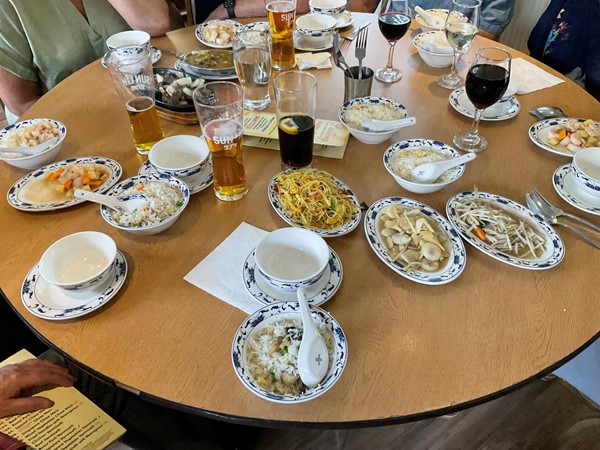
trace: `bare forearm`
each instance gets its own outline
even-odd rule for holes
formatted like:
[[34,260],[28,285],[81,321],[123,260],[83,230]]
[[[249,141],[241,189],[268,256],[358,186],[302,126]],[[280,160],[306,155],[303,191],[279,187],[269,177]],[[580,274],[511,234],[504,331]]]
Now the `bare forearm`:
[[41,90],[39,85],[35,82],[24,80],[14,75],[0,66],[0,97],[2,101],[13,114],[20,116],[28,110],[41,96]]
[[166,0],[108,0],[109,2],[125,20],[132,29],[146,31],[152,36],[163,36],[169,29],[169,9]]
[[482,30],[481,30],[477,33],[480,35],[491,40],[496,41],[498,40],[498,36],[489,32]]
[[[235,4],[235,11],[236,17],[266,17],[266,12],[265,4],[264,0],[237,0]],[[228,17],[226,9],[222,5],[214,9],[207,19],[207,20],[218,19],[223,19]],[[296,11],[299,15],[308,12],[308,0],[298,0]]]

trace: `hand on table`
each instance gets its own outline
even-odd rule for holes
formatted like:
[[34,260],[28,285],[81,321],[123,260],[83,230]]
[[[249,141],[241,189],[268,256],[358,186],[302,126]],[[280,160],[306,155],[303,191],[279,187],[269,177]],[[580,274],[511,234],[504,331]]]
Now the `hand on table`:
[[66,369],[48,361],[37,359],[31,359],[17,364],[13,364],[0,368],[0,418],[35,411],[53,406],[53,402],[47,398],[32,396],[37,392],[59,386],[72,386],[75,379]]

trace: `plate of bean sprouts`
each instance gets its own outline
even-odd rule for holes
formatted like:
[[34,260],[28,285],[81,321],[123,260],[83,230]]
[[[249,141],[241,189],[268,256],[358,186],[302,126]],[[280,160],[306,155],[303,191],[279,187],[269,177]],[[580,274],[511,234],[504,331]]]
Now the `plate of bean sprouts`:
[[525,269],[538,270],[549,269],[560,263],[564,256],[564,246],[560,237],[547,222],[524,206],[509,199],[494,194],[475,191],[467,191],[455,195],[448,200],[446,207],[447,216],[452,225],[467,242],[484,253],[504,263]]

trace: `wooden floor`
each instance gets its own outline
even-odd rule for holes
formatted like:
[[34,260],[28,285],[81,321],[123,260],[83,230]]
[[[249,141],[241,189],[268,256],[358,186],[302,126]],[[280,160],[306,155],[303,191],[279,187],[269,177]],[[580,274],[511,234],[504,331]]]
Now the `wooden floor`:
[[262,450],[368,450],[408,449],[413,450],[456,449],[574,449],[589,450],[600,449],[600,408],[562,380],[555,379],[547,382],[538,380],[517,391],[490,402],[461,412],[452,419],[441,418],[429,419],[407,424],[364,429],[333,431],[287,430],[263,430],[254,448]]

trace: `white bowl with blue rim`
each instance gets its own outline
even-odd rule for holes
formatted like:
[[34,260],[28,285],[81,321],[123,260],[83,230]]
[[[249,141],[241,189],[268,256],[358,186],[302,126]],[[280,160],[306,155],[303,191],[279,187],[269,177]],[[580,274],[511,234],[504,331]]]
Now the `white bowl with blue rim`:
[[314,284],[320,279],[329,263],[330,253],[329,247],[323,238],[310,230],[293,227],[288,227],[275,230],[266,235],[259,243],[256,248],[255,255],[256,266],[259,272],[268,283],[277,289],[288,291],[296,291],[299,287],[308,288]]
[[387,98],[372,96],[366,96],[353,99],[348,101],[341,106],[338,112],[338,118],[346,127],[352,136],[361,142],[368,144],[379,144],[391,138],[400,128],[387,131],[365,131],[364,129],[349,125],[347,121],[344,119],[346,112],[356,105],[363,104],[387,104],[392,106],[399,110],[403,115],[403,117],[408,117],[408,112],[404,106],[398,102]]
[[347,0],[309,0],[309,9],[311,13],[323,14],[328,15],[335,15],[340,14],[346,10],[347,4]]
[[252,375],[248,365],[248,342],[253,336],[275,321],[290,319],[302,323],[300,308],[298,302],[281,302],[264,306],[246,318],[237,331],[234,337],[232,347],[232,362],[237,376],[244,386],[252,393],[268,401],[285,404],[296,404],[315,399],[331,389],[340,378],[345,368],[348,358],[348,347],[346,337],[339,323],[327,312],[320,308],[311,305],[310,309],[313,320],[330,332],[332,339],[332,348],[329,357],[329,365],[327,373],[322,381],[315,387],[306,389],[302,392],[295,395],[284,395],[272,392],[261,386]]
[[[189,203],[190,191],[186,183],[181,179],[166,174],[156,173],[152,173],[144,175],[137,175],[127,179],[117,184],[107,191],[105,195],[114,196],[126,200],[133,197],[138,197],[139,194],[130,193],[140,186],[152,182],[164,183],[168,187],[172,188],[180,192],[182,197],[175,212],[165,219],[153,224],[143,226],[125,225],[119,222],[114,216],[114,210],[104,205],[100,205],[100,211],[103,218],[107,223],[116,228],[133,234],[146,235],[156,234],[164,231],[173,225]],[[147,208],[153,208],[153,203],[151,199]]]
[[589,147],[576,152],[573,158],[572,165],[572,170],[573,176],[578,186],[583,192],[596,197],[600,196],[600,147]]
[[49,283],[66,290],[83,291],[98,286],[109,277],[117,252],[117,247],[113,239],[106,234],[94,231],[84,231],[65,236],[54,243],[45,251],[40,260],[39,265],[40,275]]
[[429,31],[418,34],[413,40],[413,44],[420,56],[426,64],[432,67],[441,68],[451,66],[454,56],[453,49],[447,41],[444,31],[440,30],[441,31]]
[[181,178],[191,177],[199,173],[208,163],[210,152],[205,138],[191,135],[175,135],[163,139],[154,144],[149,153],[148,158],[151,164],[161,173]]
[[456,181],[463,175],[465,168],[465,164],[462,164],[449,170],[451,175],[447,180],[440,182],[426,183],[422,183],[409,180],[402,177],[394,170],[391,163],[393,159],[403,151],[412,152],[422,149],[427,149],[441,154],[445,156],[449,159],[461,156],[455,149],[441,142],[428,139],[410,139],[394,143],[386,150],[383,156],[383,162],[386,169],[399,185],[410,192],[423,194],[435,192]]
[[337,22],[336,18],[325,14],[320,14],[310,13],[296,19],[296,28],[299,33],[305,36],[313,38],[324,38],[333,35]]
[[24,132],[40,123],[49,122],[58,130],[59,135],[56,143],[43,151],[34,155],[14,158],[0,158],[8,164],[18,168],[29,170],[36,169],[51,163],[57,156],[67,133],[66,127],[63,123],[52,119],[40,118],[26,120],[10,125],[0,131],[0,151],[2,151],[2,141],[5,141],[6,146],[15,147],[7,141],[11,140],[11,134],[16,134]]

